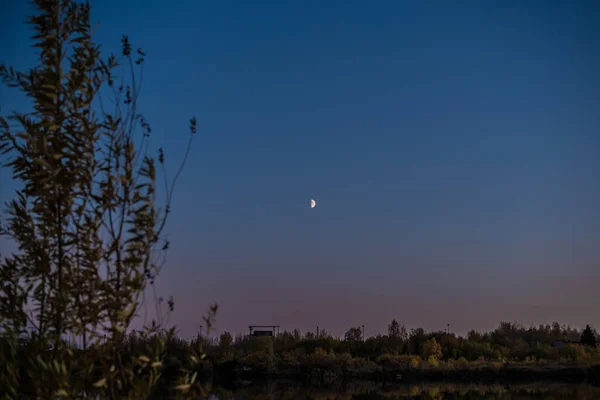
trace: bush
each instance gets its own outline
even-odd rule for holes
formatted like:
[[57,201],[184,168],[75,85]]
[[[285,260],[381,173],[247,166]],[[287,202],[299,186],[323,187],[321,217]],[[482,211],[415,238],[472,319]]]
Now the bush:
[[439,362],[436,356],[431,355],[427,360],[427,361],[430,366],[437,367],[439,366]]
[[262,373],[271,371],[273,368],[273,357],[268,353],[264,351],[257,351],[250,354],[244,358],[243,363],[257,372],[262,372]]
[[382,370],[382,367],[374,362],[363,358],[351,358],[346,365],[346,371],[352,374],[363,375],[372,375]]
[[416,356],[405,355],[387,354],[383,354],[376,359],[376,363],[381,366],[384,370],[391,371],[411,369],[415,369],[419,367],[421,362],[420,357]]
[[456,360],[454,364],[455,368],[465,370],[463,369],[467,369],[469,366],[469,362],[463,357],[462,357],[457,360]]
[[568,362],[587,361],[590,359],[590,355],[586,353],[585,348],[578,344],[569,344],[563,348],[559,349],[559,353],[561,360]]
[[421,353],[421,357],[424,359],[428,359],[431,357],[438,359],[442,356],[443,352],[442,350],[442,346],[437,342],[435,338],[431,338],[424,342],[422,346]]
[[300,362],[298,358],[295,353],[289,352],[285,352],[281,354],[281,355],[278,359],[278,367],[284,369],[296,368],[300,366]]

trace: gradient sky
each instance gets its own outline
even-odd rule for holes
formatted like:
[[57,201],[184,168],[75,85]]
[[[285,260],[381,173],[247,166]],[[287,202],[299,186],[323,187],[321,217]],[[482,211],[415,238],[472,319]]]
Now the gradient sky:
[[[106,51],[117,50],[123,33],[148,53],[140,107],[153,127],[153,145],[163,145],[175,168],[174,156],[184,151],[189,116],[196,115],[200,125],[189,163],[181,179],[168,228],[172,249],[159,285],[160,294],[175,296],[176,308],[172,318],[183,335],[194,334],[209,303],[220,304],[216,330],[246,331],[248,324],[276,324],[305,331],[319,326],[337,335],[354,325],[366,324],[366,335],[384,331],[392,317],[409,327],[443,330],[448,322],[454,332],[494,328],[501,319],[530,323],[600,324],[600,23],[600,2],[594,1],[231,1],[145,1],[96,0],[93,18],[100,23],[96,38]],[[23,21],[29,10],[21,1],[11,0],[0,15],[0,60],[21,69],[36,63]],[[2,113],[25,107],[27,103],[13,92],[0,87]],[[0,175],[1,200],[5,200],[14,186],[5,170]],[[315,209],[308,208],[311,196],[318,202]]]

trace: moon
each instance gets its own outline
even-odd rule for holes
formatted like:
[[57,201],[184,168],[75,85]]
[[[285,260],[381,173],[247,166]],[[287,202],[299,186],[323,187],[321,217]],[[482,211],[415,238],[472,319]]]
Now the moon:
[[316,201],[312,199],[311,200],[310,205],[311,209],[316,207]]

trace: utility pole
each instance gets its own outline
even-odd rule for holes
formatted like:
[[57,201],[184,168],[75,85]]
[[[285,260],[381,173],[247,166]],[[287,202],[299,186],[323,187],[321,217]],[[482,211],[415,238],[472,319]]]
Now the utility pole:
[[364,343],[365,340],[365,325],[362,325],[362,337]]

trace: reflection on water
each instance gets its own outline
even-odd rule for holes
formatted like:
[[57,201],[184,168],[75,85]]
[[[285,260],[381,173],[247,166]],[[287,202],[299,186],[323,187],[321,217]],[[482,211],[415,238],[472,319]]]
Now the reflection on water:
[[584,385],[563,385],[547,383],[541,383],[526,385],[463,385],[441,384],[399,385],[353,384],[335,387],[320,388],[310,387],[302,387],[296,384],[280,384],[254,385],[232,390],[220,389],[214,389],[212,400],[325,400],[407,400],[411,399],[418,400],[534,400],[600,400],[600,387],[596,387]]

